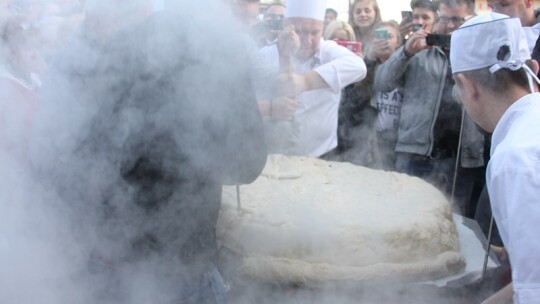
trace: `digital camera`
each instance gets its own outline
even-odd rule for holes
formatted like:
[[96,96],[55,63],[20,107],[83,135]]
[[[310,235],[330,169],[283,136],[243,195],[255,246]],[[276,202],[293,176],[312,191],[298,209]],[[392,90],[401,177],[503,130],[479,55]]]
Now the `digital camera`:
[[437,46],[445,48],[450,48],[451,36],[446,34],[428,34],[426,38],[426,44],[432,46]]

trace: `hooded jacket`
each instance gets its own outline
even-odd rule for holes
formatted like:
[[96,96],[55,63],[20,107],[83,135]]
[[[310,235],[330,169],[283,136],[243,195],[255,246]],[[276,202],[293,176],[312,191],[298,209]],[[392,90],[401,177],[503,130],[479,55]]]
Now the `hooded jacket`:
[[[390,91],[398,87],[403,87],[403,99],[396,151],[428,156],[432,154],[434,146],[434,128],[441,102],[447,71],[450,67],[449,60],[443,51],[436,46],[422,51],[411,57],[405,56],[404,47],[401,47],[384,63],[377,70],[374,83],[375,91]],[[469,116],[465,114],[464,119],[461,152],[461,166],[467,168],[476,168],[484,165],[483,153],[484,145],[484,135],[476,126]]]

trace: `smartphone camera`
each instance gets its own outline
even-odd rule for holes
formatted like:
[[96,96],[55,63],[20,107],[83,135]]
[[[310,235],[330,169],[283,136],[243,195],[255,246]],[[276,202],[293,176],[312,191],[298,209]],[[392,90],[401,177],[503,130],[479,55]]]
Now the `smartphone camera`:
[[337,40],[336,42],[337,44],[347,48],[348,49],[352,52],[356,54],[357,54],[361,53],[362,49],[362,44],[359,42],[351,41],[347,41]]
[[419,31],[422,27],[422,25],[420,24],[415,24],[417,23],[413,24],[412,29],[411,27],[412,32],[416,32]]
[[374,37],[377,39],[381,39],[386,40],[390,39],[390,36],[388,31],[386,30],[388,29],[375,29],[374,32]]
[[428,34],[426,38],[426,44],[432,46],[438,46],[444,48],[448,48],[450,47],[451,37],[450,35],[440,34]]
[[413,21],[413,12],[411,11],[401,11],[402,23],[408,23]]

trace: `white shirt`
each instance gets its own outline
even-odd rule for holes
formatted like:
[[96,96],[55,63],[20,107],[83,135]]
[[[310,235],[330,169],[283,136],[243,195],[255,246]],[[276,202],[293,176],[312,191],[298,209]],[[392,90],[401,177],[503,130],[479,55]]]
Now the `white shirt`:
[[[341,89],[350,84],[361,80],[366,77],[367,70],[365,64],[361,58],[333,41],[325,41],[321,39],[319,49],[313,57],[303,62],[292,59],[296,74],[304,74],[313,70],[321,76],[330,87],[326,89],[320,89],[304,92],[298,96],[299,104],[293,119],[298,133],[295,139],[295,147],[287,154],[304,155],[318,157],[328,152],[337,146],[337,128],[339,103],[341,98]],[[273,66],[279,67],[279,57],[277,45],[262,48],[261,52]]]
[[504,114],[496,127],[492,138],[491,159],[488,165],[487,174],[487,184],[494,217],[497,223],[501,237],[509,254],[512,271],[512,276],[514,292],[514,303],[520,304],[527,303],[540,303],[540,93],[534,93],[526,96],[514,103]]

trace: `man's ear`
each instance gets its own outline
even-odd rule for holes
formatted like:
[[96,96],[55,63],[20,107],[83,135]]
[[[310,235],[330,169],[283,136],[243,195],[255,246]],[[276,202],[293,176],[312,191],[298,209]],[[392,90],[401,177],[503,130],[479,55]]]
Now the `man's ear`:
[[459,94],[462,101],[465,100],[468,102],[474,101],[478,100],[479,94],[479,89],[475,82],[474,82],[461,73],[459,73],[454,76],[456,82],[459,86]]

